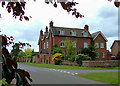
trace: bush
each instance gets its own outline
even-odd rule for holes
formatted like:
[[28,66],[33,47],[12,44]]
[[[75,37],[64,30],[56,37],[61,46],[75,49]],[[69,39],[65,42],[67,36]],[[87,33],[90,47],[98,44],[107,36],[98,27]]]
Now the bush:
[[61,58],[62,54],[60,53],[56,53],[55,55],[54,53],[52,60],[55,65],[59,65],[61,61]]
[[71,55],[69,59],[68,57],[68,61],[73,62],[74,62],[76,57],[77,56],[73,55],[72,56]]
[[91,57],[88,56],[83,54],[79,54],[77,55],[76,56],[76,60],[75,58],[76,63],[80,65],[81,67],[82,63],[82,60],[91,60]]

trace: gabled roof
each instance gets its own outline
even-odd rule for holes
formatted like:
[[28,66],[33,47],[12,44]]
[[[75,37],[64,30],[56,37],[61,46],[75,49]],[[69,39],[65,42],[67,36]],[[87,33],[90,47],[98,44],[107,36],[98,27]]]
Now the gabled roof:
[[115,43],[120,47],[120,40],[115,40],[112,45],[111,48],[112,50],[112,48]]
[[[53,35],[56,36],[54,35],[61,36],[72,36],[70,32],[73,31],[75,31],[76,32],[76,36],[74,37],[84,37],[82,34],[82,32],[87,31],[85,29],[74,28],[60,27],[52,26],[54,27],[51,27]],[[64,35],[60,35],[60,32],[59,32],[61,29],[64,30]],[[88,37],[91,37],[91,33],[90,35],[89,31],[86,32],[88,32]]]
[[101,31],[99,31],[91,34],[93,38],[94,41],[100,33],[106,41],[108,41]]

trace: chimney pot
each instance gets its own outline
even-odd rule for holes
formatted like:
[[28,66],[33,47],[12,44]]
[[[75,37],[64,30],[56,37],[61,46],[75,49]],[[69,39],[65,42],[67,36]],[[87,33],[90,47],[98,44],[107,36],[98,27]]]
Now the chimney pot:
[[85,30],[89,31],[89,27],[90,26],[86,25],[84,27]]

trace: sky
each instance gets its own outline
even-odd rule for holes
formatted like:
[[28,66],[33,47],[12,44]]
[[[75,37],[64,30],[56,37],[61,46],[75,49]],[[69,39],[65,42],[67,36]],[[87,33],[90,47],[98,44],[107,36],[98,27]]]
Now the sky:
[[[2,18],[0,18],[0,27],[2,32],[0,33],[5,34],[8,36],[12,36],[11,35],[16,39],[13,41],[17,42],[21,41],[22,42],[28,42],[32,45],[31,49],[34,49],[35,53],[39,51],[38,41],[41,28],[44,32],[47,25],[49,28],[49,24],[51,20],[54,22],[54,26],[62,27],[79,28],[83,29],[85,24],[89,25],[89,29],[90,33],[93,33],[98,31],[102,31],[102,32],[107,39],[108,40],[107,45],[107,49],[111,51],[110,48],[111,47],[113,42],[118,39],[118,11],[119,9],[114,6],[114,1],[110,2],[107,0],[73,0],[79,3],[75,8],[77,8],[77,11],[84,15],[84,18],[78,18],[78,19],[70,13],[69,13],[64,10],[63,9],[59,3],[57,8],[56,8],[51,4],[47,4],[46,5],[45,0],[36,0],[36,2],[35,2],[31,0],[27,2],[25,10],[25,15],[30,16],[32,16],[29,21],[24,21],[26,20],[20,21],[19,21],[18,17],[16,20],[13,16],[12,18],[12,14],[7,12],[6,8],[2,8],[0,5],[0,13]],[[8,47],[9,51],[13,48],[10,46]]]

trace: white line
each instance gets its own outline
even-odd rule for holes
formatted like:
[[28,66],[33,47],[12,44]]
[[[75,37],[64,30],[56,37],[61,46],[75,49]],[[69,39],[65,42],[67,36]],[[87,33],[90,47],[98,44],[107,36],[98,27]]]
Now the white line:
[[79,73],[74,73],[77,74]]

